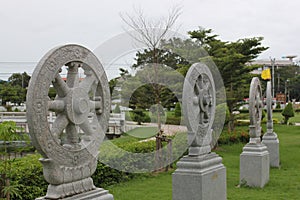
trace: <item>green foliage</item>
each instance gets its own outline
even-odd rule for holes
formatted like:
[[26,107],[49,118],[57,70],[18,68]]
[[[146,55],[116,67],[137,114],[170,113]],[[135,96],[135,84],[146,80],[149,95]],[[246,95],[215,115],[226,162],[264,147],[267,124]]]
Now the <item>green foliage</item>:
[[100,162],[98,162],[96,170],[92,177],[94,182],[95,186],[100,187],[106,188],[107,186],[122,182],[127,181],[131,179],[137,175],[129,173],[119,171],[108,166]]
[[226,111],[225,124],[228,124],[230,120],[230,111],[227,105],[226,106]]
[[29,143],[29,139],[28,135],[19,133],[16,131],[19,129],[14,121],[5,121],[1,123],[0,124],[0,141],[3,141],[4,147],[4,152],[1,153],[5,155],[8,153],[8,144],[14,141],[28,141]]
[[245,126],[237,128],[233,131],[227,132],[229,131],[223,130],[223,131],[219,138],[218,143],[220,145],[224,145],[238,143],[240,142],[245,143],[249,142],[249,135],[247,126]]
[[266,116],[266,112],[263,108],[262,111],[262,115],[261,120],[263,120]]
[[8,79],[8,82],[0,82],[0,97],[2,100],[2,105],[6,105],[6,102],[10,102],[19,104],[26,101],[26,92],[27,92],[26,88],[27,88],[29,83],[30,77],[26,72],[22,73],[15,73],[11,75]]
[[[299,100],[300,98],[300,75],[299,66],[295,65],[291,65],[291,66],[280,67],[273,69],[275,70],[274,74],[279,76],[277,77],[276,78],[276,82],[277,84],[275,88],[275,93],[281,93],[285,92],[289,93],[290,101],[291,99],[295,99]],[[279,82],[279,86],[278,84]]]
[[14,86],[8,83],[4,84],[1,84],[0,87],[0,97],[2,100],[2,105],[4,105],[7,103],[5,102],[10,102],[19,104],[23,102],[25,102],[26,98],[26,89],[21,87],[22,86],[16,85]]
[[291,102],[289,103],[288,103],[282,112],[282,116],[284,116],[284,124],[288,124],[289,117],[290,118],[295,116],[295,115],[293,107]]
[[166,120],[166,124],[179,125],[181,124],[181,117],[172,116],[168,116]]
[[13,73],[8,79],[8,80],[12,86],[19,86],[23,88],[24,88],[28,87],[29,83],[31,77],[25,72],[21,73],[23,74],[19,73]]
[[150,122],[150,118],[148,114],[147,116],[144,111],[141,109],[136,109],[132,111],[130,111],[131,117],[132,120],[136,122],[137,122],[140,126],[142,122]]
[[175,117],[181,117],[181,106],[179,102],[177,102],[175,106],[175,108],[174,113]]
[[276,104],[276,108],[274,109],[281,109],[280,103],[278,101]]
[[109,82],[110,93],[112,97],[113,91],[114,93],[114,89],[116,86],[118,81],[117,78],[113,78],[115,79],[111,79]]
[[11,121],[5,121],[0,124],[0,140],[3,141],[4,146],[4,150],[5,151],[1,152],[3,160],[1,163],[0,170],[1,180],[2,184],[0,184],[4,187],[0,188],[0,195],[1,197],[1,193],[6,196],[9,197],[9,196],[14,197],[21,197],[19,187],[21,186],[18,182],[12,181],[10,180],[13,178],[12,171],[14,160],[9,159],[8,145],[14,141],[19,140],[24,140],[29,141],[29,137],[25,137],[28,135],[21,134],[17,132],[17,127],[15,122]]
[[[19,195],[23,198],[11,198],[14,199],[31,200],[37,198],[37,197],[45,195],[48,183],[44,180],[43,175],[43,171],[41,163],[37,160],[41,157],[37,154],[32,154],[34,155],[29,155],[25,157],[16,159],[11,163],[11,169],[9,174],[8,175],[9,180],[10,178],[11,184],[12,185],[14,185],[17,189],[19,193]],[[0,168],[4,167],[0,164]]]
[[53,101],[55,98],[57,93],[56,92],[55,88],[54,87],[50,87],[49,90],[48,95]]
[[138,70],[134,77],[130,77],[123,83],[121,92],[122,102],[123,106],[128,106],[129,101],[129,107],[133,109],[139,108],[144,109],[149,109],[152,105],[159,104],[168,109],[174,107],[174,102],[177,102],[177,98],[174,94],[181,95],[182,86],[183,82],[183,77],[176,71],[161,65],[156,66],[151,65],[147,66],[142,67],[144,68]]
[[117,104],[113,112],[116,113],[121,113],[120,106]]
[[165,49],[146,49],[141,52],[139,50],[136,54],[136,63],[131,67],[135,68],[139,68],[146,64],[151,63],[163,64],[172,68],[176,70],[177,69],[182,65],[189,65],[189,63],[186,59],[179,55],[174,53],[168,49],[164,48]]

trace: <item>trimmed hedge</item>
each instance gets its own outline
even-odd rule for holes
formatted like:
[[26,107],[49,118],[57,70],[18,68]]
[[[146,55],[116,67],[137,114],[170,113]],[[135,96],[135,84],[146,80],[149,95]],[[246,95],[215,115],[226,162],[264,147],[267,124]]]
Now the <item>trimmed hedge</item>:
[[179,125],[181,124],[181,117],[178,117],[168,116],[166,122],[166,124]]
[[237,143],[248,143],[250,138],[249,133],[247,132],[249,132],[248,128],[242,128],[244,129],[235,130],[231,132],[225,131],[223,129],[223,131],[219,138],[218,143],[220,145],[225,145]]
[[[11,165],[11,170],[8,175],[11,181],[11,185],[15,185],[19,189],[19,194],[22,198],[22,200],[31,200],[45,195],[49,184],[44,180],[42,164],[39,162],[40,154],[34,154],[32,155],[28,155],[24,157],[12,160]],[[127,181],[137,176],[148,176],[148,173],[140,174],[123,172],[112,168],[98,161],[96,172],[92,176],[95,186],[100,187],[106,187],[110,185],[122,182]],[[135,163],[142,164],[146,170],[148,166],[153,163],[155,158],[149,154],[149,158],[143,158],[142,160],[138,160],[136,156],[138,154],[132,154],[127,158],[127,154],[115,152],[111,150],[112,145],[106,146],[109,148],[105,148],[105,141],[101,147],[105,149],[100,150],[100,157],[105,156],[106,159],[110,159],[110,162],[120,166],[121,165],[122,169],[130,171],[130,169],[125,168],[129,166],[134,166]],[[140,142],[133,138],[126,141],[125,140],[118,142],[118,138],[113,144],[128,152],[137,153],[146,153],[155,152],[156,144],[155,146],[155,141]],[[175,140],[173,140],[173,144],[181,143],[185,144],[187,142],[182,139],[187,137],[183,134]],[[173,154],[182,151],[177,149],[178,145],[173,145]],[[3,172],[3,162],[0,162],[0,172]],[[10,198],[13,200],[18,200],[21,198]],[[111,144],[111,141],[106,141]],[[120,162],[121,160],[125,162]]]

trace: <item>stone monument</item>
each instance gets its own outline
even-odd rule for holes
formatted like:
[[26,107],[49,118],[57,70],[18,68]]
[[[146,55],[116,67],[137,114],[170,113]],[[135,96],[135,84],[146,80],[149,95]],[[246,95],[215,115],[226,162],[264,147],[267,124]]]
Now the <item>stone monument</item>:
[[261,132],[261,126],[262,110],[263,106],[261,88],[260,82],[258,78],[254,77],[251,82],[250,90],[249,95],[249,104],[250,124],[249,129],[250,140],[248,144],[246,144],[240,156],[240,185],[247,185],[251,187],[263,187],[268,182],[269,178],[269,154],[265,145],[261,143],[261,138],[260,140]]
[[224,200],[226,199],[226,169],[222,163],[222,158],[212,152],[210,144],[212,139],[212,125],[215,117],[216,101],[216,94],[215,85],[211,71],[205,64],[197,63],[191,66],[186,76],[184,84],[182,104],[183,104],[183,110],[188,130],[189,154],[181,159],[177,163],[177,169],[173,174],[173,178],[172,182],[173,188],[173,200],[209,200],[213,199]]
[[[70,44],[52,49],[41,59],[34,71],[30,81],[27,96],[27,116],[28,124],[32,141],[39,153],[43,156],[40,160],[43,165],[43,173],[46,180],[49,184],[46,196],[38,198],[38,200],[49,199],[57,199],[80,200],[86,199],[101,200],[113,200],[113,196],[106,190],[94,186],[91,176],[95,171],[97,164],[98,150],[107,130],[110,110],[110,95],[107,77],[101,64],[94,54],[90,51],[82,46]],[[53,111],[58,115],[50,128],[47,117],[48,111]],[[47,94],[51,85],[55,88],[57,95],[52,101]],[[63,79],[60,73],[62,69],[67,71],[66,82]],[[79,77],[80,71],[84,73],[80,79]],[[78,134],[82,132],[85,134]]]
[[272,110],[272,102],[271,85],[271,81],[268,81],[267,84],[267,132],[268,133],[264,134],[262,142],[263,143],[267,146],[269,154],[270,160],[270,166],[273,167],[277,167],[277,169],[280,165],[279,145],[279,141],[277,135],[273,130]]

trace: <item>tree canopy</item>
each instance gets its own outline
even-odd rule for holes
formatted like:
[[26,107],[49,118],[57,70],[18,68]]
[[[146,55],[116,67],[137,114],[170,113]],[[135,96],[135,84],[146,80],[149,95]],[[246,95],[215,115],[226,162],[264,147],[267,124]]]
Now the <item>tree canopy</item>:
[[0,84],[0,99],[2,99],[2,105],[6,105],[6,102],[10,102],[19,104],[25,102],[26,100],[27,86],[28,88],[29,81],[31,77],[25,72],[21,73],[13,73],[8,79],[8,81],[1,81]]

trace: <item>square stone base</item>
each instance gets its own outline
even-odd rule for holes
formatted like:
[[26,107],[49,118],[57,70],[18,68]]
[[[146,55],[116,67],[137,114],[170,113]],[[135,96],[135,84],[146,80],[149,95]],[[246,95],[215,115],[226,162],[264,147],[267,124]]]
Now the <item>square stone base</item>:
[[261,144],[247,144],[244,148],[242,153],[240,156],[240,184],[245,184],[251,187],[264,187],[264,186],[269,180],[269,171],[270,167],[269,158],[269,154],[265,145]]
[[[108,193],[108,191],[101,188],[96,188],[96,189],[83,193],[79,194],[69,197],[64,198],[61,200],[114,200],[113,195]],[[43,197],[39,197],[41,198],[37,198],[36,200],[48,200],[50,199]]]
[[270,166],[272,167],[279,168],[280,166],[280,160],[279,145],[279,141],[276,135],[272,136],[264,135],[262,142],[263,143],[266,145],[269,153],[270,162]]
[[182,158],[177,164],[177,170],[173,174],[172,180],[173,190],[173,200],[226,200],[227,197],[226,192],[226,169],[222,163],[222,159],[218,155],[214,153],[210,153],[203,158],[197,157],[193,157],[187,156]]

